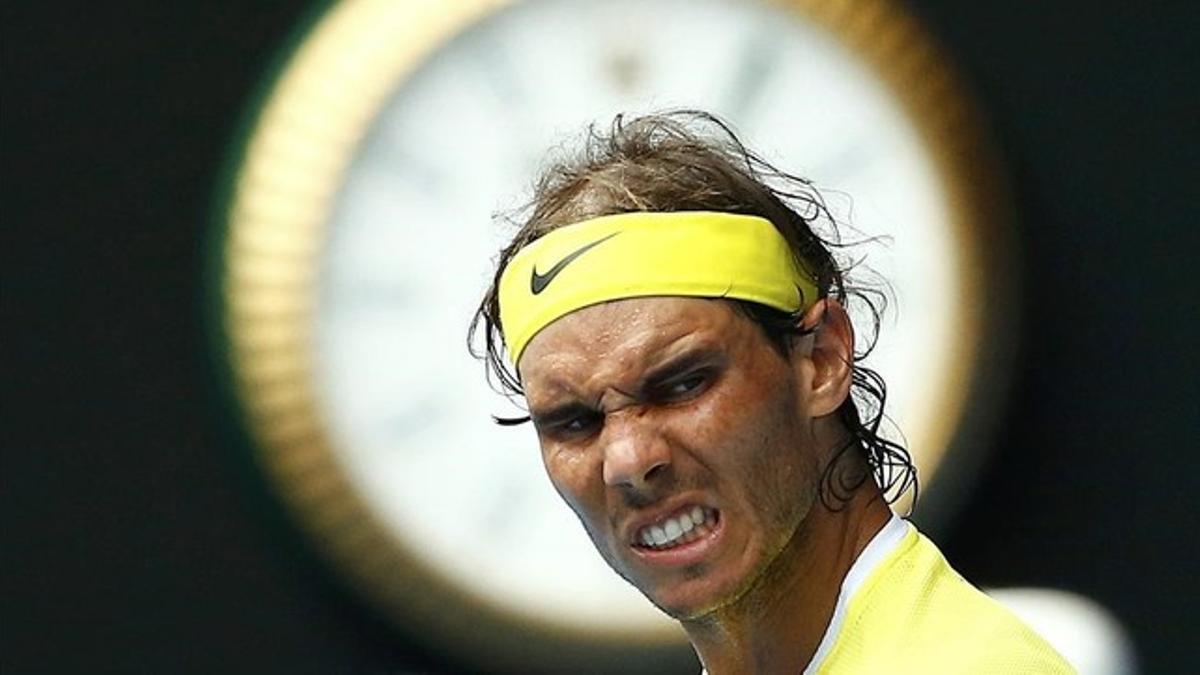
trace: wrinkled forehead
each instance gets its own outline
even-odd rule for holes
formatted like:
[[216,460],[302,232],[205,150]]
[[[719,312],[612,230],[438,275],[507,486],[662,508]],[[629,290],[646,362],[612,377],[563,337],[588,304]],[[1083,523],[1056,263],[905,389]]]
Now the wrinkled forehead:
[[615,300],[582,308],[557,319],[537,334],[529,343],[517,366],[526,391],[561,380],[579,381],[599,377],[634,376],[683,351],[700,348],[731,349],[742,341],[747,327],[753,328],[748,318],[737,312],[732,302],[717,299],[680,297],[646,297]]

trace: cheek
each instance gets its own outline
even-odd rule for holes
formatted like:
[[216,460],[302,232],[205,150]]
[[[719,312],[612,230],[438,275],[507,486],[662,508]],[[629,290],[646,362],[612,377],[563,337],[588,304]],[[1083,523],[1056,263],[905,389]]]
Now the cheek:
[[581,457],[548,457],[543,454],[543,464],[554,488],[574,513],[601,556],[615,569],[620,569],[617,560],[612,550],[612,527],[605,500],[606,496],[602,478],[602,467]]
[[553,486],[560,496],[581,519],[590,527],[597,516],[603,514],[603,485],[601,468],[582,453],[557,452],[543,452],[543,465]]
[[801,426],[798,406],[794,392],[787,381],[779,378],[776,372],[760,373],[755,372],[724,383],[699,402],[689,424],[682,428],[701,446],[720,447],[727,453],[736,453],[741,461],[761,455],[761,450],[783,443],[792,444],[798,439]]
[[689,425],[678,425],[678,433],[686,435],[696,454],[734,502],[748,507],[746,515],[752,518],[765,517],[769,520],[790,520],[808,499],[817,469],[813,443],[800,412],[795,389],[776,372],[752,374],[762,379],[752,380],[748,377],[714,391],[698,405]]

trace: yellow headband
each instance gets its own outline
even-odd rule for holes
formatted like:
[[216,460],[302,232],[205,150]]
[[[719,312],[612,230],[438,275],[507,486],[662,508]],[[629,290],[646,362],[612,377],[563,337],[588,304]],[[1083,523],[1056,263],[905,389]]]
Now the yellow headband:
[[499,288],[501,323],[511,361],[516,364],[531,339],[551,322],[583,307],[617,299],[652,296],[720,297],[747,300],[791,313],[806,308],[818,298],[815,284],[798,266],[788,244],[770,221],[759,217],[716,212],[634,212],[596,218],[556,229],[520,250],[503,272]]

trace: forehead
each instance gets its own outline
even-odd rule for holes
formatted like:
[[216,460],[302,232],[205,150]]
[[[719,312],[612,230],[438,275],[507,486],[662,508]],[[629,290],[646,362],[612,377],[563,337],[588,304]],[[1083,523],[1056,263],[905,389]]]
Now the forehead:
[[685,350],[702,347],[729,350],[741,347],[759,332],[756,326],[729,302],[710,299],[678,297],[649,297],[617,300],[580,309],[557,320],[538,333],[530,342],[521,359],[519,371],[527,392],[552,380],[565,378],[576,381],[592,376],[639,371]]

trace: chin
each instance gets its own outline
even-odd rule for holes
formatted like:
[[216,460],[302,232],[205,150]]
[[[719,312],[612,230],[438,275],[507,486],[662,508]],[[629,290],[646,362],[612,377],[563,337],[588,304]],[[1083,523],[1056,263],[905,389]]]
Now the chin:
[[690,578],[667,581],[649,579],[632,572],[624,561],[619,561],[607,553],[604,557],[610,568],[636,589],[659,610],[676,620],[684,621],[702,617],[729,603],[730,590],[714,586],[713,580],[705,578],[701,571],[685,572]]
[[697,571],[693,577],[656,587],[634,584],[661,611],[678,621],[690,621],[699,620],[719,610],[737,602],[753,584],[754,579],[736,574],[732,578],[720,579],[712,578],[711,572],[707,574]]
[[721,607],[720,603],[715,604],[707,603],[693,603],[669,604],[647,596],[656,607],[665,614],[675,620],[682,622],[691,622],[698,621],[711,614]]

